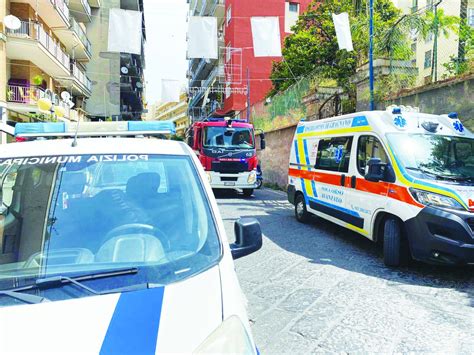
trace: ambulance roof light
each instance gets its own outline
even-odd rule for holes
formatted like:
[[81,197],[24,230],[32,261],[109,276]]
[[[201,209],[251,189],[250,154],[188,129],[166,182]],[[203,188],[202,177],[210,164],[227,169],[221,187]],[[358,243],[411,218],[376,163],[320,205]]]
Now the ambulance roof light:
[[401,114],[402,112],[401,108],[399,107],[394,107],[392,110],[392,114]]
[[458,119],[458,117],[459,117],[457,112],[452,112],[448,114],[448,117],[452,119]]

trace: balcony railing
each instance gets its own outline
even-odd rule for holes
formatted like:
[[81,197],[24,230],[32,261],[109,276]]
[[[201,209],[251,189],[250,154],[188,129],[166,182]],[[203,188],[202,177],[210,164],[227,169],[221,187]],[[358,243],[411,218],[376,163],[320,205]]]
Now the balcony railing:
[[87,91],[92,91],[92,85],[90,80],[82,70],[74,63],[72,63],[71,66],[71,72],[74,77],[86,88],[89,90]]
[[21,21],[21,27],[17,30],[13,30],[7,29],[7,33],[9,36],[21,38],[27,38],[38,41],[42,46],[60,62],[63,67],[69,69],[70,63],[70,58],[61,48],[58,42],[56,41],[50,36],[46,32],[40,24],[27,21]]
[[88,0],[81,0],[81,2],[85,10],[89,17],[91,16],[92,12],[91,13],[91,8],[88,2]]
[[92,51],[91,52],[92,47],[91,43],[88,38],[86,34],[82,28],[72,16],[70,19],[71,28],[77,35],[85,47],[88,54],[91,55]]
[[66,21],[69,20],[69,9],[65,1],[63,0],[50,0],[50,1],[61,14],[65,19]]

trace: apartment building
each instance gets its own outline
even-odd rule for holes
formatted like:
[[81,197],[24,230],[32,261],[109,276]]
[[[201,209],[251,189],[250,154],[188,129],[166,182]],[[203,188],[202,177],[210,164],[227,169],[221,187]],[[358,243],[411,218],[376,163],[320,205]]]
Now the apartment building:
[[[280,57],[254,57],[250,18],[254,16],[277,16],[280,20],[280,32],[282,43],[285,37],[291,33],[291,28],[296,22],[299,16],[310,4],[311,0],[253,0],[226,0],[225,3],[217,0],[191,0],[190,5],[192,15],[216,16],[218,20],[219,36],[219,61],[201,60],[190,60],[190,68],[188,73],[191,98],[190,103],[190,115],[195,119],[202,119],[211,115],[224,116],[230,116],[245,112],[248,102],[247,92],[249,96],[250,105],[263,100],[273,85],[269,79],[273,61],[281,60]],[[203,90],[197,90],[196,87],[203,87]]]
[[[87,24],[90,20],[91,6],[100,7],[100,0],[70,0],[68,4],[63,0],[0,0],[0,105],[3,109],[3,121],[28,122],[42,120],[86,120],[85,102],[91,95],[92,84],[86,73],[86,66],[91,58],[92,46],[87,34]],[[6,15],[12,15],[19,19],[21,24],[19,28],[8,28],[3,22]],[[43,99],[51,103],[50,107],[39,107],[37,103]]]
[[[194,58],[189,60],[189,67],[187,75],[189,82],[190,91],[189,114],[192,119],[199,119],[212,113],[211,107],[218,108],[222,100],[222,94],[219,90],[223,75],[223,70],[219,64],[219,60],[211,59],[198,59]],[[218,38],[218,43],[219,51],[221,54],[225,45],[224,38],[225,0],[189,0],[190,16],[209,16],[217,18]]]
[[144,46],[146,39],[145,22],[143,17],[142,24],[142,35],[141,54],[119,53],[108,52],[108,36],[109,24],[108,20],[110,9],[116,8],[144,12],[143,0],[101,0],[101,6],[92,10],[92,19],[87,28],[91,40],[94,44],[94,51],[88,66],[88,74],[92,81],[92,94],[86,105],[91,120],[141,120],[144,108],[144,73],[145,65]]
[[[421,35],[415,33],[411,36],[412,44],[412,49],[414,53],[413,62],[418,69],[419,74],[417,84],[420,85],[433,81],[432,67],[436,67],[438,81],[449,74],[445,66],[449,62],[462,58],[463,49],[457,34],[451,32],[448,37],[440,33],[437,40],[437,46],[434,45],[435,39],[433,34],[423,39]],[[474,27],[474,0],[394,0],[395,5],[399,7],[405,13],[419,12],[421,16],[428,11],[435,11],[435,4],[438,10],[443,10],[445,15],[456,16],[460,18],[467,19],[470,25]]]
[[154,121],[159,120],[170,120],[174,122],[176,126],[176,134],[181,137],[185,138],[185,133],[190,124],[190,120],[188,114],[188,98],[187,94],[183,93],[180,96],[180,101],[176,103],[159,103],[151,105],[146,120]]

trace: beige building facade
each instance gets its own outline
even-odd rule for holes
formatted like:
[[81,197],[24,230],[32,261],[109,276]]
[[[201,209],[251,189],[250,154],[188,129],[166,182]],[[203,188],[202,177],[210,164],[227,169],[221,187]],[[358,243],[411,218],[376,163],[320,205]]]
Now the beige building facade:
[[[417,84],[420,85],[433,81],[432,67],[437,67],[437,80],[440,80],[450,75],[445,65],[460,57],[460,49],[459,36],[451,31],[447,37],[439,32],[437,47],[436,49],[434,45],[435,40],[433,34],[424,39],[420,34],[413,33],[411,36],[412,44],[412,49],[415,54],[413,58],[413,62],[416,66],[419,74]],[[471,25],[474,26],[474,0],[442,0],[436,8],[443,11],[444,15],[455,16],[468,19],[471,15]],[[422,14],[428,11],[435,11],[435,6],[440,0],[393,0],[394,4],[400,8],[405,13],[409,13],[417,11]]]
[[[87,35],[87,23],[91,21],[91,6],[100,7],[100,0],[41,0],[0,0],[0,107],[2,107],[2,123],[46,121],[74,121],[86,119],[85,102],[92,94],[92,84],[86,73],[88,63],[92,56],[92,45]],[[12,15],[20,21],[19,29],[4,21],[7,15]],[[48,102],[52,105],[42,106],[38,102]]]
[[176,131],[178,136],[183,137],[185,136],[186,131],[190,124],[190,120],[188,114],[188,96],[184,93],[180,95],[180,101],[177,103],[159,103],[150,105],[148,115],[147,113],[146,119],[151,121],[158,120],[170,120],[174,122],[176,126]]

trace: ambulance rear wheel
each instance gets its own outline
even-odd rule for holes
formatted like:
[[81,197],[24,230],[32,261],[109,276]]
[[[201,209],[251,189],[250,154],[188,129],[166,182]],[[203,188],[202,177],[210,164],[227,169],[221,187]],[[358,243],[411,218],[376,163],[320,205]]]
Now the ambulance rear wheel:
[[302,223],[306,223],[309,222],[310,216],[311,215],[307,212],[306,203],[304,197],[301,193],[296,196],[295,203],[295,216],[298,222]]
[[383,256],[385,265],[395,267],[400,265],[402,250],[402,233],[400,223],[395,219],[390,217],[385,220],[384,227],[383,250]]
[[245,197],[249,197],[252,196],[252,195],[254,191],[254,189],[243,189],[243,193]]

